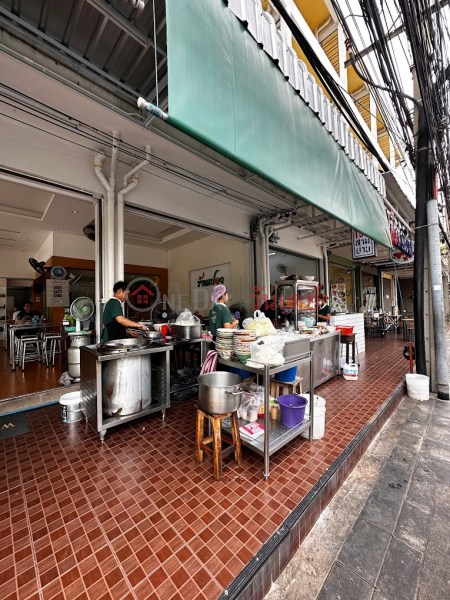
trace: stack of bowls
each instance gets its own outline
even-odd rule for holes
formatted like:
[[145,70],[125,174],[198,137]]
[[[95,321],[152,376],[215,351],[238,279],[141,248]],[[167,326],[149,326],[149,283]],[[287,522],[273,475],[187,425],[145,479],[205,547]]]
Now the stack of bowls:
[[218,328],[216,336],[216,349],[221,357],[227,360],[231,359],[233,352],[233,330],[225,328]]
[[251,343],[256,340],[256,333],[251,330],[240,330],[238,331],[234,331],[233,344],[234,353],[236,357],[239,362],[244,363],[251,357],[250,344]]

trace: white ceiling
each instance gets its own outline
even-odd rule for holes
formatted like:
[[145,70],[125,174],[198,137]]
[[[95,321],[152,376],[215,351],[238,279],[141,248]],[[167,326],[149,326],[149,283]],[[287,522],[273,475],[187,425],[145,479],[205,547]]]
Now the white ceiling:
[[[52,232],[64,232],[68,234],[83,236],[83,228],[94,219],[94,207],[92,203],[18,184],[0,180],[0,250],[24,252],[33,257]],[[167,223],[125,212],[124,220],[126,244],[158,248],[167,250],[181,246],[206,236],[202,232],[186,229]]]

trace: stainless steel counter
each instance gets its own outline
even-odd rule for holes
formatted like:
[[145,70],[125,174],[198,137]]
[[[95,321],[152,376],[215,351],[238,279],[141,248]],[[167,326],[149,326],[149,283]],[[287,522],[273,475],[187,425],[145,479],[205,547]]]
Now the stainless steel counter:
[[[99,434],[102,441],[104,440],[107,430],[123,423],[131,421],[146,415],[161,411],[164,420],[166,410],[170,405],[170,353],[173,347],[169,345],[152,345],[146,349],[129,350],[111,354],[105,354],[98,351],[96,345],[80,347],[80,356],[82,403],[82,408],[86,419]],[[109,417],[104,409],[108,402],[114,390],[105,388],[106,384],[104,380],[110,367],[115,367],[110,361],[130,361],[130,372],[131,370],[131,361],[137,358],[141,360],[141,365],[147,373],[147,377],[142,380],[142,385],[149,386],[142,389],[143,399],[135,398],[145,408],[127,415],[113,414]]]
[[[311,335],[310,342],[310,349],[313,354],[314,372],[314,385],[317,387],[340,373],[340,332],[335,332],[322,335],[315,337]],[[302,387],[302,391],[306,392],[310,391],[310,381],[309,368],[305,365],[300,365],[297,371],[297,375],[303,377]]]

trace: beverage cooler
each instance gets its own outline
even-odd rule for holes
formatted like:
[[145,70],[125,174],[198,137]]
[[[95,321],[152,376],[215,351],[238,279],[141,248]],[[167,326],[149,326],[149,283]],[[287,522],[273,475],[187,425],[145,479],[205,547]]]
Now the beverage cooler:
[[305,321],[306,326],[310,327],[318,323],[318,302],[319,282],[300,280],[284,280],[276,283],[276,326],[282,326],[286,319],[298,329],[298,321]]

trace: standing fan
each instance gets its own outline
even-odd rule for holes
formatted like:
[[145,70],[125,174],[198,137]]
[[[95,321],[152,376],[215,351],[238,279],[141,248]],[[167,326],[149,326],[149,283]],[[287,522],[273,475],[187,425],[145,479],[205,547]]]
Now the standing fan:
[[77,333],[81,332],[81,323],[90,319],[94,313],[95,307],[94,302],[90,298],[86,297],[79,297],[73,301],[70,307],[70,312],[71,316],[75,319],[76,323],[76,331]]

